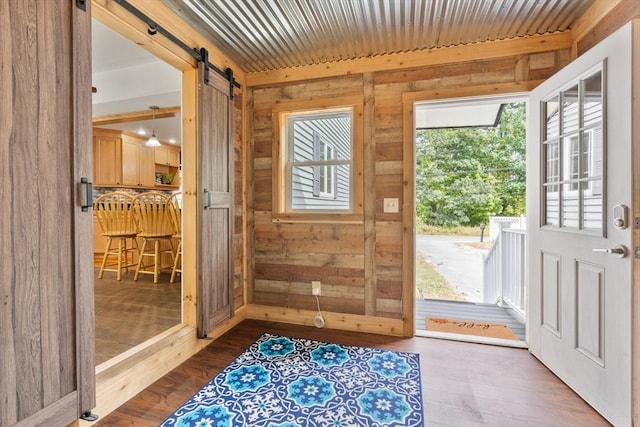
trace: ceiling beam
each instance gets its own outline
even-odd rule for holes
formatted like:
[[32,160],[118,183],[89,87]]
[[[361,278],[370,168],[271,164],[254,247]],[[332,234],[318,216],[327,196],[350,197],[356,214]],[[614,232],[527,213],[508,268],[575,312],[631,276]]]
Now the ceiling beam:
[[[94,126],[106,125],[111,124],[152,120],[154,116],[154,110],[144,110],[138,111],[112,114],[93,117],[92,122]],[[176,106],[172,107],[160,108],[155,111],[155,118],[158,119],[162,118],[175,117],[176,113],[180,112],[181,108],[180,106]]]
[[576,46],[579,40],[581,39],[590,31],[610,12],[621,3],[621,0],[595,0],[589,7],[576,21],[572,26],[571,33],[574,44],[574,58],[577,57]]
[[433,65],[491,59],[508,56],[536,53],[568,48],[572,46],[573,39],[569,31],[543,35],[529,36],[511,39],[432,49],[416,52],[393,54],[313,65],[294,67],[270,71],[246,74],[245,86],[261,86],[314,79],[358,74],[370,72],[398,70]]

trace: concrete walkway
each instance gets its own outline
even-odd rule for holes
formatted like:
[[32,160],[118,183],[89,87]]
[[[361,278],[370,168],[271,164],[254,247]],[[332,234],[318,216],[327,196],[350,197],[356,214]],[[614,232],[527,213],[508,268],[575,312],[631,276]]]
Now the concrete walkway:
[[469,242],[479,242],[479,237],[424,235],[416,235],[416,254],[431,264],[449,283],[455,290],[466,295],[467,301],[478,302],[483,302],[483,252],[487,251],[464,245]]

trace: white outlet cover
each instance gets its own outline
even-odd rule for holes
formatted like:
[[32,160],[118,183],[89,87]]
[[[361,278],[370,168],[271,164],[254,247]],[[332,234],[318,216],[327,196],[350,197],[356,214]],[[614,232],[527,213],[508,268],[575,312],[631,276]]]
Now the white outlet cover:
[[321,282],[317,281],[313,281],[311,282],[312,286],[312,295],[317,295],[317,296],[321,295]]
[[383,201],[383,207],[384,213],[398,213],[399,211],[399,199],[397,198],[384,198]]

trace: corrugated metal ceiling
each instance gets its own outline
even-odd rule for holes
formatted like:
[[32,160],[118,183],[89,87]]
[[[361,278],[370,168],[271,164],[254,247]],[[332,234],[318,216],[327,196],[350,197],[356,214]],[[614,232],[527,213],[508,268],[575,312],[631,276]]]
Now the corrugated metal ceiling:
[[568,30],[593,0],[162,0],[170,7],[205,35],[246,72],[256,72],[388,54],[406,52]]

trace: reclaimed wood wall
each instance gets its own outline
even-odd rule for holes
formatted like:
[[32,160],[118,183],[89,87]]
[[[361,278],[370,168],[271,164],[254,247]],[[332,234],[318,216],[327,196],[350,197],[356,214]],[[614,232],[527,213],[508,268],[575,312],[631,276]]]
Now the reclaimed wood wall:
[[[535,54],[511,56],[496,59],[431,66],[398,71],[387,71],[252,88],[247,104],[247,117],[249,121],[247,186],[248,192],[248,248],[251,261],[247,292],[249,304],[307,310],[316,310],[316,300],[311,294],[311,280],[322,281],[321,307],[322,311],[399,319],[412,313],[403,313],[403,213],[383,213],[383,198],[398,198],[402,209],[405,166],[403,156],[403,141],[403,93],[445,89],[455,97],[455,91],[480,86],[524,83],[546,79],[571,60],[571,49],[563,49]],[[361,224],[323,223],[320,215],[318,223],[285,223],[272,221],[272,146],[273,132],[272,109],[278,102],[361,95],[364,102],[364,211]]]
[[234,178],[235,182],[234,189],[234,214],[235,218],[234,225],[234,240],[233,244],[234,252],[233,256],[234,262],[233,268],[234,278],[234,299],[233,306],[236,310],[245,304],[244,292],[245,274],[245,264],[244,260],[245,254],[244,246],[245,232],[245,226],[243,216],[245,211],[243,206],[244,192],[242,184],[244,169],[244,164],[242,160],[243,130],[242,110],[244,93],[236,90],[233,103],[234,125]]

